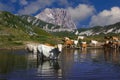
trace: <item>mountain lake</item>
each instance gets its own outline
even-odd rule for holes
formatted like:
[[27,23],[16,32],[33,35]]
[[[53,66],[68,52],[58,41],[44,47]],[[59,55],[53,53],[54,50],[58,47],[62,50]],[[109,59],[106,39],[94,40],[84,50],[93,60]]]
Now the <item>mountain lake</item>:
[[36,55],[35,55],[32,53],[28,53],[27,51],[23,50],[3,50],[5,49],[0,50],[0,80],[120,80],[120,51],[114,50],[105,51],[102,49],[96,49],[88,48],[87,50],[73,49],[63,49],[62,53],[60,55],[59,60],[51,60],[42,62],[37,60]]

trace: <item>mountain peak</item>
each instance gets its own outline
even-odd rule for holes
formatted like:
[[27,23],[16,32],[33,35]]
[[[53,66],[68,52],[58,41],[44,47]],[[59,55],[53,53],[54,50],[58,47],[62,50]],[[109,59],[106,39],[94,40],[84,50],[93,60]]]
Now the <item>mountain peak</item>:
[[67,10],[65,9],[60,8],[56,8],[52,9],[46,8],[45,10],[35,16],[37,18],[46,22],[61,26],[60,28],[66,30],[64,29],[68,30],[67,29],[70,31],[71,30],[76,30],[77,29],[75,24],[71,18],[71,17]]

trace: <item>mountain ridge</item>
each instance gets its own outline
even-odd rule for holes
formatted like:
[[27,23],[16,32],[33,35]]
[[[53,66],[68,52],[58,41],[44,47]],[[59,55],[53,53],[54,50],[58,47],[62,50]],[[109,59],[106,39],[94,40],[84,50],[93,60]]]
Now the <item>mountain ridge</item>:
[[84,28],[82,32],[79,28],[78,32],[79,30],[79,35],[84,35],[91,36],[103,34],[105,35],[108,34],[120,34],[120,22],[117,22],[117,23],[105,26],[97,26],[89,28],[84,29],[86,28]]

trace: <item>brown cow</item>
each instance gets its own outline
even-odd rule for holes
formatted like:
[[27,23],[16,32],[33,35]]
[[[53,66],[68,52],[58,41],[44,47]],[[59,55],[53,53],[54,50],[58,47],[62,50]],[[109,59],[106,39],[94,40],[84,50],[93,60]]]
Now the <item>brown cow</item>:
[[81,48],[82,50],[87,48],[87,43],[85,42],[81,42]]
[[118,37],[112,36],[106,36],[103,38],[107,40],[106,41],[104,45],[104,48],[111,48],[118,49],[119,47],[119,41]]
[[66,40],[64,44],[65,44],[65,46],[70,48],[70,46],[71,48],[74,43],[74,41],[70,40]]

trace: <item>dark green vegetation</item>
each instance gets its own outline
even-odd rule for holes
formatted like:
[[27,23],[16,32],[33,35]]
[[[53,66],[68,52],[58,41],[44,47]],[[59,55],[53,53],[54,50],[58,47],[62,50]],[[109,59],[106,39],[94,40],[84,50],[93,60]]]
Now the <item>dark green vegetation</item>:
[[51,32],[51,34],[54,34],[52,35],[57,36],[61,38],[65,37],[74,38],[77,36],[73,33],[75,32],[71,32],[63,31],[61,32]]

